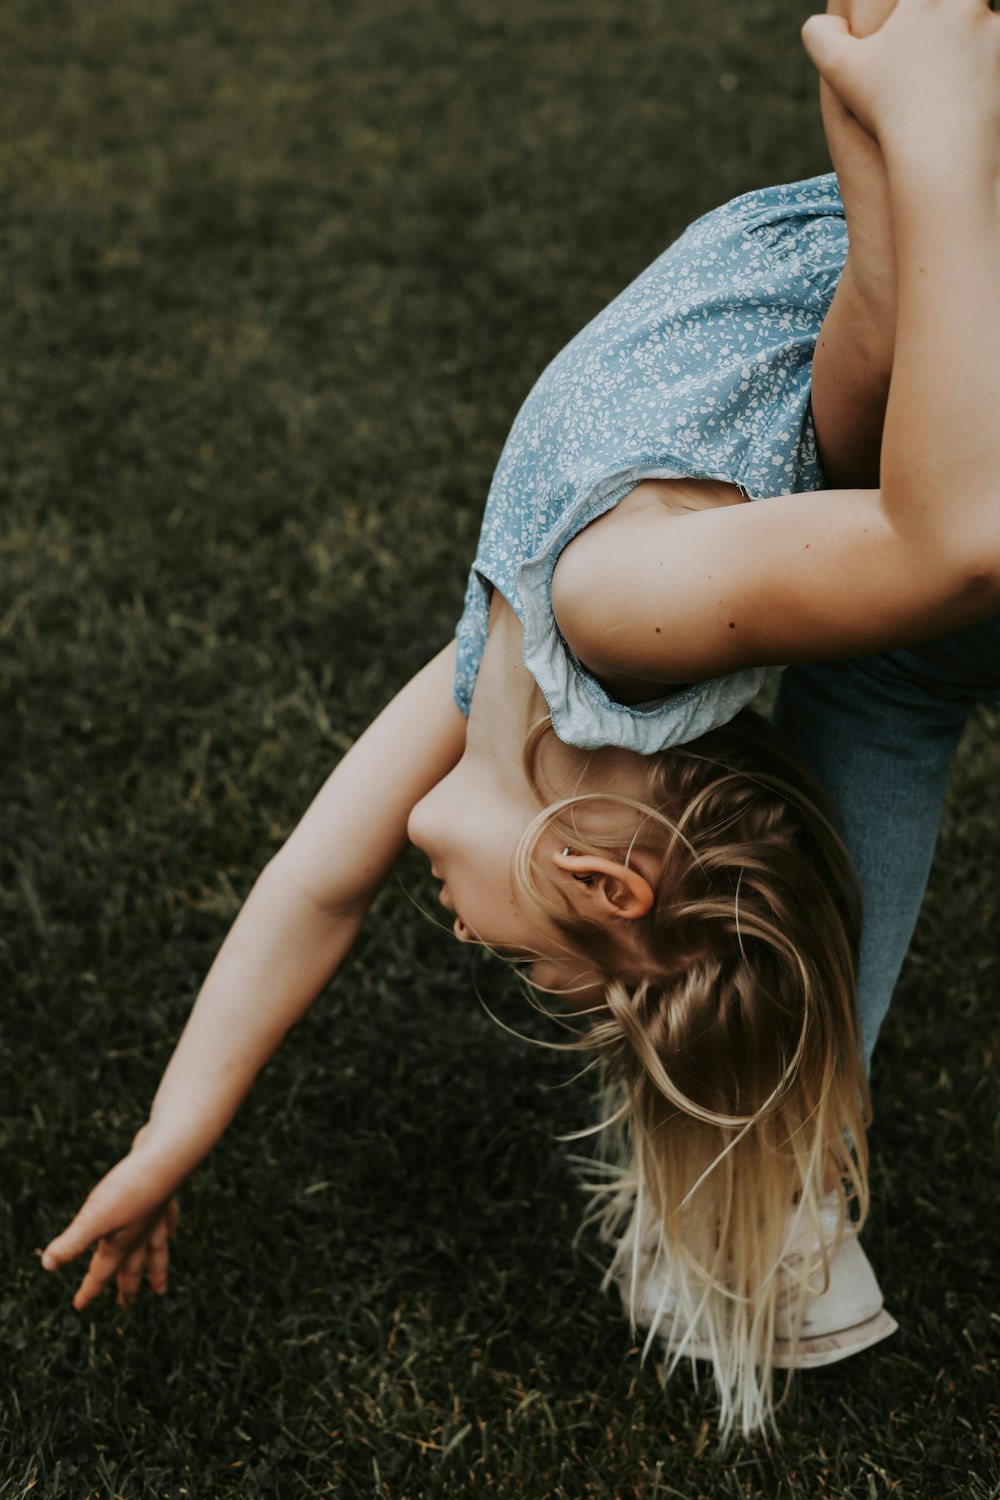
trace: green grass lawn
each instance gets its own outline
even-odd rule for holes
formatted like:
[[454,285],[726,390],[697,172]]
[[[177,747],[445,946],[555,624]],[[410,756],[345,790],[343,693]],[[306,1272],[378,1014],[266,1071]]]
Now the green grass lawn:
[[325,0],[89,0],[8,0],[0,12],[0,188],[4,294],[0,308],[0,694],[4,835],[0,843],[2,1186],[0,1209],[0,1496],[5,1500],[460,1496],[996,1500],[1000,1492],[996,1030],[1000,877],[997,718],[977,721],[961,754],[927,908],[875,1065],[874,1210],[866,1242],[902,1331],[875,1352],[796,1380],[774,1439],[714,1448],[712,1391],[682,1370],[665,1390],[599,1286],[603,1247],[573,1240],[582,1205],[556,1134],[590,1122],[594,1104],[566,1061],[504,1035],[483,1011],[544,1036],[500,966],[472,959],[417,910],[432,894],[416,858],[384,892],[352,962],[277,1057],[226,1140],[185,1191],[170,1294],[122,1315],[107,1296],[81,1316],[70,1309],[72,1276],[44,1277],[36,1254],[132,1138],[206,967],[243,895],[345,746],[397,686],[450,635],[492,468],[518,404],[546,360],[698,213],[740,190],[826,169],[811,74],[796,37],[805,9],[786,0]]

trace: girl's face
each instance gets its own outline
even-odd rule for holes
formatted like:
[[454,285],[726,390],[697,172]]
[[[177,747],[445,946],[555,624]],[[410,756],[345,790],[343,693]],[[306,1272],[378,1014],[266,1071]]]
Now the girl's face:
[[[508,956],[530,961],[530,978],[537,986],[580,996],[595,989],[598,976],[586,972],[583,960],[572,953],[553,923],[531,909],[513,884],[513,859],[521,837],[539,810],[525,784],[522,792],[517,780],[508,780],[488,758],[467,756],[412,809],[408,825],[409,839],[431,858],[432,874],[443,882],[439,900],[454,919],[453,930],[460,941],[481,943]],[[557,840],[542,834],[536,852],[539,883],[547,897],[567,889],[567,882],[551,861]]]

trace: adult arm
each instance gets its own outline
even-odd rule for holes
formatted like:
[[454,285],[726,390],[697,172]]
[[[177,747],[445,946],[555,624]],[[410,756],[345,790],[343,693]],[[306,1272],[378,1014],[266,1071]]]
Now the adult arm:
[[178,1186],[218,1140],[262,1067],[344,961],[381,883],[405,847],[407,821],[412,807],[461,758],[467,723],[450,698],[455,655],[453,643],[410,681],[341,760],[282,849],[261,873],[209,972],[131,1152],[99,1182],[69,1226],[44,1251],[43,1264],[51,1270],[72,1260],[96,1240],[100,1242],[73,1302],[82,1309],[116,1276],[122,1304],[132,1300],[147,1265],[155,1289],[166,1286],[166,1242],[177,1214],[170,1201]]

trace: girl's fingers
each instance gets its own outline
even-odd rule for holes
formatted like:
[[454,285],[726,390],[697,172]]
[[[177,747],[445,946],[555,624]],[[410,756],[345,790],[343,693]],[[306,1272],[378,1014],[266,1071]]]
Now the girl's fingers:
[[847,22],[843,17],[831,14],[811,16],[804,24],[801,34],[806,51],[821,75],[837,90],[838,80],[851,49],[856,44]]
[[106,1230],[112,1226],[102,1221],[104,1216],[94,1212],[88,1200],[67,1228],[47,1245],[43,1252],[41,1262],[43,1269],[51,1271],[69,1263],[86,1250]]
[[869,50],[880,37],[863,39],[852,34],[847,20],[837,14],[811,16],[802,28],[802,39],[806,50],[820,75],[840,104],[856,117],[867,132],[875,138],[879,137],[876,120],[885,109],[884,91],[878,69],[878,58],[871,56]]
[[842,17],[848,22],[853,36],[865,36],[877,31],[896,7],[897,0],[828,0],[827,9],[829,13]]
[[67,1228],[52,1240],[42,1254],[43,1269],[52,1270],[70,1262],[96,1242],[122,1226],[133,1221],[150,1206],[143,1198],[142,1186],[137,1187],[135,1172],[127,1158],[116,1167],[93,1189]]
[[169,1192],[176,1185],[154,1154],[152,1161],[138,1148],[119,1163],[97,1184],[67,1228],[49,1243],[42,1255],[43,1269],[53,1270],[68,1263],[105,1236],[112,1236],[124,1226],[138,1225],[146,1215],[160,1212]]
[[147,1265],[150,1283],[154,1291],[160,1294],[166,1292],[169,1255],[168,1242],[171,1232],[167,1211],[154,1227],[149,1239]]
[[120,1263],[120,1256],[106,1241],[102,1241],[94,1252],[87,1270],[73,1300],[73,1307],[79,1311],[89,1305],[104,1289],[117,1273]]
[[118,1295],[118,1306],[124,1309],[132,1306],[137,1297],[146,1263],[147,1254],[144,1242],[131,1252],[121,1265],[117,1273]]
[[73,1307],[79,1312],[95,1300],[112,1280],[117,1278],[119,1307],[128,1308],[135,1302],[146,1270],[154,1290],[164,1293],[167,1285],[168,1241],[178,1218],[176,1203],[171,1200],[147,1234],[129,1248],[115,1241],[115,1237],[101,1239],[91,1258],[87,1271],[73,1299]]

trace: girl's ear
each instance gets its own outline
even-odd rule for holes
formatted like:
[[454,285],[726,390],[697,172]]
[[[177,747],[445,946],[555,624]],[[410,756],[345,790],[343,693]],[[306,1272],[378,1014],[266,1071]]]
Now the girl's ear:
[[581,884],[583,894],[576,893],[576,904],[582,901],[585,908],[600,919],[617,918],[636,920],[648,914],[654,903],[654,893],[650,884],[638,870],[614,860],[587,854],[572,854],[568,848],[552,856],[554,863]]

